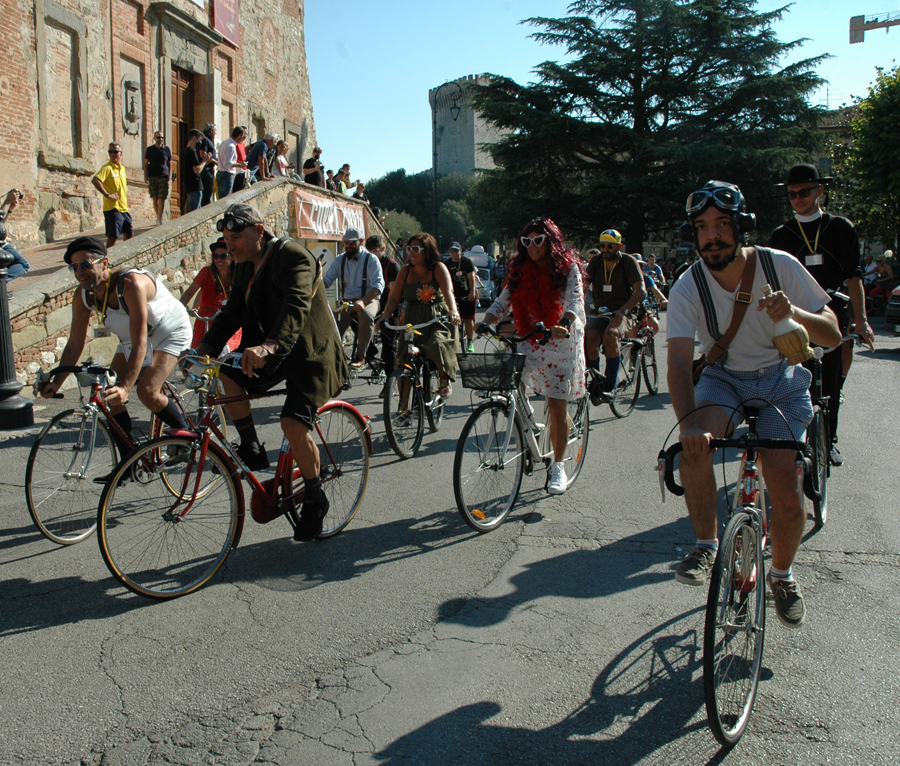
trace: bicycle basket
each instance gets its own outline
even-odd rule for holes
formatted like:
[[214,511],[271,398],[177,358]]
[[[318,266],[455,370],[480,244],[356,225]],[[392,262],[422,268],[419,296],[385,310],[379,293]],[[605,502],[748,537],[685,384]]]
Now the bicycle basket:
[[526,356],[522,354],[509,354],[500,356],[493,354],[479,354],[471,353],[458,356],[458,367],[462,380],[462,384],[465,388],[488,391],[498,391],[511,390],[519,384]]

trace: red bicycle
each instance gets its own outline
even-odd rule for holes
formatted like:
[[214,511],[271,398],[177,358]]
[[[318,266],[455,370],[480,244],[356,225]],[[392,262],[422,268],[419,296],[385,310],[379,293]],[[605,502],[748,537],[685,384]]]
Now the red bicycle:
[[[251,487],[251,516],[260,524],[285,515],[293,528],[297,527],[305,486],[285,438],[282,444],[273,478],[261,482],[240,459],[236,447],[227,441],[211,414],[216,406],[282,395],[286,389],[229,397],[216,395],[220,368],[240,360],[240,353],[213,360],[187,351],[181,359],[192,366],[186,384],[202,393],[201,417],[194,431],[170,431],[140,448],[117,466],[101,497],[97,520],[99,545],[104,561],[115,578],[128,589],[145,597],[164,599],[189,594],[209,581],[224,563],[230,551],[238,545],[243,530],[245,503],[241,479],[246,479]],[[336,535],[348,525],[360,507],[367,484],[372,443],[368,419],[349,403],[333,399],[318,410],[313,437],[318,446],[321,467],[318,479],[331,504],[320,538]]]

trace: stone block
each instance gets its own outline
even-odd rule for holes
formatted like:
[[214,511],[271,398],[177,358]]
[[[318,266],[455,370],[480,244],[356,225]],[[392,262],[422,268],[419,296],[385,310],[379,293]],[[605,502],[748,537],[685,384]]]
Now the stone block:
[[55,364],[56,360],[56,356],[54,352],[48,351],[42,351],[40,355],[42,365],[51,365]]
[[118,344],[118,339],[113,336],[108,338],[97,338],[89,340],[82,355],[82,360],[91,357],[96,364],[106,366],[110,364],[115,354],[116,348]]
[[185,283],[185,274],[181,271],[176,270],[172,276],[172,280],[174,284],[179,285]]
[[14,351],[20,351],[34,345],[47,338],[47,332],[42,324],[33,324],[17,332],[12,333],[12,342]]
[[27,374],[31,375],[35,375],[41,370],[41,365],[36,362],[32,362],[27,365],[26,370]]
[[64,349],[67,343],[68,338],[64,337],[56,338],[55,345],[56,354],[60,354]]
[[72,310],[68,306],[51,312],[46,316],[46,323],[47,335],[51,337],[64,330],[70,327],[72,316]]

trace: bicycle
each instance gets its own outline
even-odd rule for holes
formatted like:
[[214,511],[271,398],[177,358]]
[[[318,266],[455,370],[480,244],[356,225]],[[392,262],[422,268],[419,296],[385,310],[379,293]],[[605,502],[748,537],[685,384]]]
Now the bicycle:
[[836,348],[827,349],[819,347],[814,348],[815,357],[812,361],[812,378],[810,389],[814,415],[807,428],[806,440],[812,451],[814,468],[807,477],[803,493],[812,501],[815,527],[820,530],[827,521],[827,482],[830,477],[831,462],[830,457],[832,442],[829,422],[829,396],[824,395],[822,377],[822,359],[825,355],[843,347],[844,342],[853,341],[858,345],[862,345],[862,336],[854,333],[842,337],[841,342]]
[[[491,331],[489,336],[510,349],[510,354],[498,347],[498,353],[468,354],[459,356],[459,368],[463,385],[487,400],[476,407],[464,425],[455,450],[453,473],[454,493],[458,510],[466,524],[481,533],[494,529],[506,519],[516,501],[524,474],[532,475],[535,466],[541,463],[548,472],[554,456],[549,434],[549,412],[545,404],[544,423],[536,422],[534,411],[522,389],[521,376],[526,356],[516,353],[517,344],[538,336],[549,339],[550,331],[539,322],[535,329],[523,337],[507,336]],[[585,396],[567,403],[567,421],[569,430],[565,457],[568,489],[581,473],[586,456],[589,436],[589,415],[588,400]]]
[[[246,479],[251,487],[250,510],[255,521],[263,524],[285,515],[293,528],[297,528],[305,485],[284,438],[273,478],[261,482],[239,457],[236,447],[228,442],[210,414],[216,406],[285,394],[286,389],[229,397],[217,396],[216,384],[222,365],[239,363],[240,353],[216,360],[187,353],[181,359],[203,371],[201,375],[190,371],[187,384],[203,392],[202,416],[194,431],[171,432],[150,442],[119,463],[100,500],[97,519],[98,541],[103,559],[113,576],[130,591],[149,598],[165,599],[189,594],[207,583],[223,565],[229,553],[240,542],[245,516],[245,502],[241,479]],[[331,504],[320,538],[335,536],[347,526],[358,511],[367,485],[372,443],[368,421],[352,404],[332,399],[318,410],[313,437],[317,441],[321,463],[319,481]]]
[[[34,388],[36,398],[43,385],[58,374],[73,373],[81,387],[90,387],[90,393],[86,401],[84,391],[79,387],[80,407],[66,410],[56,415],[41,429],[30,451],[26,465],[25,486],[26,503],[31,517],[39,531],[48,539],[60,545],[75,544],[90,536],[96,528],[96,514],[104,478],[110,475],[121,457],[115,436],[131,450],[146,441],[145,437],[126,432],[113,418],[102,397],[103,390],[116,383],[116,373],[110,369],[95,365],[57,366],[48,372],[41,371],[35,381]],[[166,381],[162,387],[168,397],[177,402],[188,422],[193,422],[182,397],[170,381]],[[167,427],[151,412],[149,438],[159,437]],[[63,393],[56,393],[53,398],[64,398]]]
[[[588,387],[591,403],[597,406],[603,403],[608,403],[613,414],[618,418],[624,418],[631,414],[636,404],[640,391],[640,381],[642,373],[648,382],[652,379],[655,387],[658,371],[655,365],[655,345],[653,361],[653,379],[645,367],[645,335],[632,338],[626,337],[619,340],[621,360],[615,390],[603,393],[602,389],[606,382],[605,376],[596,369],[588,366]],[[588,315],[585,319],[610,319],[615,313],[602,307],[597,315]]]
[[[362,380],[369,384],[375,383],[382,386],[386,383],[387,377],[383,360],[378,355],[378,333],[374,332],[369,345],[364,354],[364,366],[358,370],[348,365],[350,375],[342,388],[348,391],[352,386],[352,381],[358,379]],[[352,343],[344,343],[345,348],[349,348],[351,360],[358,357],[357,349],[359,337],[358,319],[354,317],[351,323],[353,338]],[[343,301],[336,308],[337,312],[349,311],[355,304],[351,301]]]
[[636,335],[643,343],[643,352],[641,358],[641,369],[644,381],[649,395],[656,395],[658,391],[658,365],[655,346],[655,333],[650,321],[652,315],[658,320],[659,315],[658,304],[652,303],[642,303],[638,306],[636,318],[639,322]]
[[417,454],[424,436],[424,420],[426,416],[432,433],[438,431],[442,423],[446,404],[440,394],[441,384],[437,366],[413,342],[421,329],[437,323],[446,325],[450,318],[441,316],[420,324],[392,325],[383,321],[384,326],[391,330],[402,332],[406,345],[406,359],[393,370],[387,381],[383,403],[383,411],[386,435],[393,450],[401,459],[409,459]]
[[[744,734],[754,705],[762,666],[766,613],[764,550],[768,544],[768,524],[763,477],[758,472],[758,449],[787,449],[797,452],[798,488],[802,488],[805,475],[813,470],[810,446],[800,440],[762,439],[757,436],[758,409],[745,407],[748,431],[739,437],[710,440],[711,449],[736,448],[742,450],[738,477],[728,509],[728,518],[711,573],[705,617],[703,648],[704,693],[708,720],[716,740],[725,747],[733,747]],[[659,453],[658,464],[661,492],[665,500],[665,488],[675,495],[682,496],[685,490],[675,480],[673,466],[675,457],[683,447],[677,443]]]

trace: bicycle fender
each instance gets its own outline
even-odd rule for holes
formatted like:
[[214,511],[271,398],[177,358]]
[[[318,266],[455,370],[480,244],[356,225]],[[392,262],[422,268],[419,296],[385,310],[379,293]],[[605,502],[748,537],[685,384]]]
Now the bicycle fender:
[[367,448],[370,455],[373,454],[373,443],[369,418],[361,413],[354,405],[342,400],[331,400],[319,408],[318,412],[321,413],[333,410],[346,410],[352,417],[358,421],[363,430],[365,435]]

